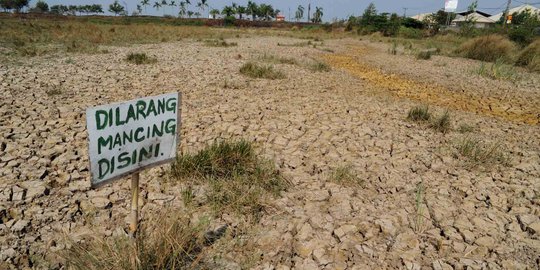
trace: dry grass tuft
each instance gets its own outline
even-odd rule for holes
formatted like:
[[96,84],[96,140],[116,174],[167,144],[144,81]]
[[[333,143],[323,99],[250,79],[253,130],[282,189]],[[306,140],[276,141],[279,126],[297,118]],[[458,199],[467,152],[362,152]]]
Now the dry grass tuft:
[[439,117],[434,119],[430,125],[431,128],[442,133],[446,133],[450,130],[452,125],[451,124],[450,115],[448,111],[446,111]]
[[308,67],[312,72],[327,72],[331,71],[331,66],[323,62],[317,61],[316,62],[309,64]]
[[205,45],[211,47],[222,47],[224,48],[237,46],[238,44],[234,42],[228,42],[224,40],[220,39],[212,39],[208,40],[205,40]]
[[507,61],[512,59],[512,54],[515,49],[515,45],[509,40],[505,37],[500,35],[488,35],[475,38],[470,40],[462,44],[457,51],[459,53],[468,58],[473,59],[484,61],[488,61],[492,62],[498,59],[503,59]]
[[276,70],[275,70],[273,66],[263,66],[256,64],[252,62],[249,62],[245,64],[240,68],[240,73],[249,77],[254,78],[261,78],[274,80],[275,79],[284,79],[285,77],[284,73],[280,71]]
[[429,111],[429,107],[427,106],[417,106],[409,110],[407,118],[409,120],[416,121],[414,122],[423,121],[429,121],[431,118],[431,114]]
[[503,80],[514,81],[518,80],[519,76],[514,67],[505,63],[502,59],[497,59],[494,64],[488,65],[484,64],[486,63],[481,63],[480,67],[473,72],[484,77],[496,80]]
[[153,58],[147,56],[146,53],[131,53],[126,57],[126,61],[131,63],[139,65],[144,64],[149,64],[157,62],[157,59]]
[[470,137],[466,137],[460,141],[456,145],[458,156],[465,157],[473,166],[482,165],[487,166],[492,165],[497,163],[504,165],[508,165],[509,161],[508,157],[504,153],[499,143],[487,144],[479,139]]
[[104,239],[98,236],[94,236],[87,241],[72,244],[71,248],[60,254],[67,264],[67,269],[93,270],[108,269],[130,270],[135,269],[184,269],[193,267],[197,262],[197,256],[203,249],[206,241],[205,234],[208,228],[208,222],[203,220],[196,224],[191,224],[189,219],[184,216],[180,216],[177,211],[164,211],[154,217],[142,222],[137,236],[134,240],[125,235],[119,235]]
[[298,65],[298,61],[296,59],[292,58],[282,57],[265,53],[257,58],[259,60],[271,63],[280,64]]
[[516,62],[516,65],[528,67],[529,69],[533,71],[540,72],[540,39],[539,39],[534,42],[525,48],[520,54]]
[[416,59],[423,60],[427,60],[431,59],[432,55],[432,51],[428,50],[425,50],[418,52],[416,56]]

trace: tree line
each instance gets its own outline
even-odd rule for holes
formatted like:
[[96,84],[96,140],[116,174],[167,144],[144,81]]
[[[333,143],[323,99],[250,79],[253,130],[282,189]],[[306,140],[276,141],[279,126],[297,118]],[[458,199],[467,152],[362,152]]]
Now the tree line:
[[[152,2],[149,0],[141,0],[137,5],[133,15],[138,15],[146,13],[148,8],[152,8],[157,11],[162,10],[164,14],[167,9],[182,18],[201,17],[205,11],[209,9],[209,5],[208,0],[201,0],[192,3],[192,0],[183,0],[179,1],[171,0],[160,0]],[[250,17],[253,20],[264,20],[268,21],[276,18],[281,11],[268,4],[263,3],[259,4],[249,0],[245,5],[234,3],[225,6],[221,9],[212,8],[208,12],[214,19],[221,15],[227,18],[237,18],[242,19]],[[47,3],[42,0],[39,0],[34,7],[30,8],[28,12],[36,12],[57,14],[61,15],[94,14],[104,13],[103,5],[98,4],[76,5],[53,5],[49,7]],[[0,7],[7,11],[12,11],[19,12],[24,8],[29,6],[29,0],[0,0]],[[307,22],[321,23],[323,15],[323,7],[315,7],[313,14],[311,14],[311,5],[308,5],[307,18]],[[116,0],[108,6],[108,11],[116,15],[127,15],[127,8]],[[303,6],[299,5],[295,14],[295,20],[300,21],[304,19],[305,11]]]

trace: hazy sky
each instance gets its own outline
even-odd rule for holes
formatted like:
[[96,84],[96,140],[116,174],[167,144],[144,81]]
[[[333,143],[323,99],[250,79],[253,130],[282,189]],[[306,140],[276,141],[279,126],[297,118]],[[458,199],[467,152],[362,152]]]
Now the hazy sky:
[[[328,22],[334,18],[346,18],[350,15],[360,15],[370,2],[374,2],[379,12],[395,12],[401,15],[404,14],[404,8],[407,8],[406,14],[409,16],[421,13],[436,11],[444,6],[444,0],[337,0],[292,0],[288,1],[284,0],[256,0],[253,2],[271,4],[276,8],[280,9],[284,15],[288,17],[290,8],[290,13],[294,18],[294,13],[299,5],[303,5],[306,9],[305,13],[307,13],[307,4],[311,3],[313,13],[315,5],[323,7],[324,14],[323,19]],[[507,0],[479,0],[479,9],[490,14],[494,14],[504,11]],[[58,4],[73,5],[89,4],[91,3],[103,5],[105,11],[114,0],[92,0],[88,1],[78,0],[44,0],[50,5]],[[208,0],[210,7],[220,9],[225,5],[235,2],[241,5],[245,5],[248,0]],[[149,6],[146,13],[152,15],[172,14],[177,15],[178,11],[178,7],[173,8],[169,7],[162,8],[158,11]],[[140,1],[128,0],[119,0],[120,3],[128,6],[130,15]],[[465,10],[472,0],[460,0],[458,10]],[[522,4],[528,0],[513,0],[513,7]],[[191,0],[192,3],[191,10],[197,11],[195,4],[198,0]],[[31,0],[31,6],[38,0]],[[160,0],[150,0],[151,4],[155,1],[162,1]],[[539,1],[528,1],[537,3]],[[180,0],[175,1],[177,4]],[[208,10],[204,12],[207,14]]]

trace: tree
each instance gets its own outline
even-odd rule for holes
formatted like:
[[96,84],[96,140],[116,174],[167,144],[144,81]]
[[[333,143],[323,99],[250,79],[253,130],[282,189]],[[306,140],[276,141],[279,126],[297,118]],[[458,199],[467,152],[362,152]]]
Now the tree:
[[226,4],[222,10],[222,14],[226,16],[226,17],[230,17],[231,16],[235,13],[235,9],[231,6],[227,6]]
[[146,7],[150,5],[149,0],[142,0],[141,3],[141,4],[144,8],[145,10],[145,14],[146,12]]
[[200,18],[201,14],[201,13],[197,11],[198,12],[194,12],[194,16],[198,18]]
[[268,21],[271,17],[275,17],[276,13],[276,12],[272,6],[267,4],[261,4],[258,9],[258,17],[262,17],[266,20]]
[[117,0],[115,0],[115,2],[114,3],[109,5],[109,12],[114,13],[115,15],[115,16],[121,13],[125,12],[124,6],[120,5]]
[[0,7],[7,11],[14,9],[16,13],[19,13],[23,8],[28,6],[29,4],[29,0],[0,0]]
[[321,23],[322,21],[323,12],[323,8],[321,7],[316,7],[316,10],[314,14],[313,15],[313,20],[311,20],[315,23]]
[[302,19],[303,19],[304,15],[304,7],[301,5],[299,5],[295,14],[295,18],[298,22],[299,21]]
[[424,19],[424,23],[436,33],[440,31],[441,27],[445,26],[447,23],[447,21],[452,21],[454,20],[456,16],[454,13],[449,13],[444,11],[444,10],[440,10],[428,16]]
[[160,10],[158,9],[162,7],[161,3],[156,1],[157,2],[154,2],[153,8],[154,8],[158,11]]
[[49,7],[48,4],[40,0],[39,0],[34,7],[29,10],[29,12],[41,13],[45,13],[49,11]]
[[243,17],[243,14],[246,14],[247,10],[245,6],[237,6],[236,8],[236,12],[239,16],[240,21]]
[[194,14],[194,12],[190,10],[186,12],[188,13],[187,14],[190,19]]
[[209,12],[213,19],[216,19],[216,16],[220,14],[220,11],[217,9],[211,9],[213,10],[209,10],[211,11]]
[[362,25],[371,25],[374,19],[377,15],[377,11],[374,3],[372,1],[365,10],[360,21]]
[[256,20],[255,19],[258,13],[258,9],[259,9],[257,4],[252,1],[248,1],[247,8],[246,12],[247,14],[252,16],[252,20]]
[[201,13],[204,13],[205,10],[208,6],[208,0],[201,0],[197,3],[197,7],[201,10]]
[[138,14],[142,14],[142,6],[140,5],[135,6],[137,7],[137,10]]
[[186,16],[187,9],[186,7],[187,3],[185,1],[181,1],[179,4],[180,9],[179,12],[179,16],[182,18]]

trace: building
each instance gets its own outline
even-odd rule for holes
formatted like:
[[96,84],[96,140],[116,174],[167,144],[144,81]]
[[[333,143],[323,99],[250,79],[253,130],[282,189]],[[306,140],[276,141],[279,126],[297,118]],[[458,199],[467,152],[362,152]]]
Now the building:
[[456,13],[456,18],[452,22],[452,26],[460,27],[464,24],[469,22],[473,22],[473,26],[476,28],[489,28],[497,22],[492,19],[490,14],[480,11],[466,11],[464,12],[460,12]]
[[[540,19],[540,9],[530,5],[527,4],[513,8],[509,10],[509,15],[515,14],[516,13],[520,13],[526,11],[528,11],[532,13],[533,14],[537,14],[537,15]],[[496,22],[498,22],[504,14],[505,13],[500,13],[490,17],[490,19]]]
[[280,14],[279,13],[276,17],[276,21],[281,22],[285,21],[285,17],[286,18],[284,15]]

